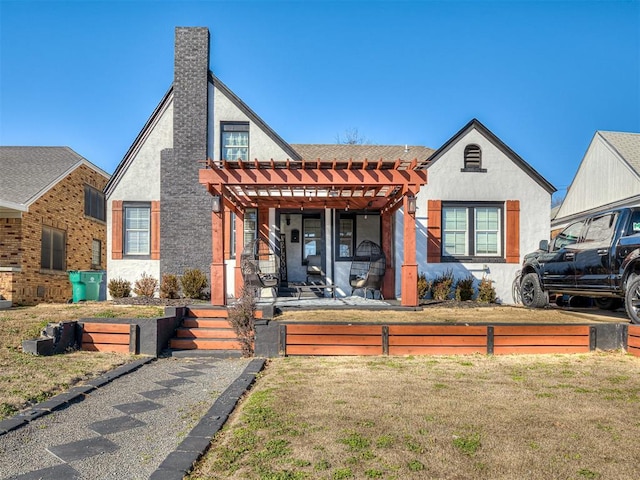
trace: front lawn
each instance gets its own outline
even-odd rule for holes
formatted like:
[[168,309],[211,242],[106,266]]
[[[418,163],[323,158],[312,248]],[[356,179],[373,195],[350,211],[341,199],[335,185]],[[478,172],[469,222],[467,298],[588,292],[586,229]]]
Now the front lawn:
[[93,317],[134,317],[139,318],[163,316],[163,309],[156,307],[138,307],[113,305],[109,302],[95,302],[75,305],[57,304],[42,304],[38,306],[13,308],[8,310],[0,310],[0,419],[10,416],[29,404],[41,401],[85,379],[91,378],[131,360],[132,356],[120,354],[77,351],[55,356],[41,357],[23,353],[21,345],[23,340],[37,338],[44,327],[49,323]]
[[623,479],[640,478],[640,416],[640,359],[620,353],[596,353],[579,355],[422,357],[291,357],[272,361],[222,432],[214,440],[212,448],[188,479],[429,479]]

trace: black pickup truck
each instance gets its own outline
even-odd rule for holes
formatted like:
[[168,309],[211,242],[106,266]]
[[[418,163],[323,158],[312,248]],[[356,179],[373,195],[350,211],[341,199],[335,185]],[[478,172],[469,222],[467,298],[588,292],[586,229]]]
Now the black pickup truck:
[[617,309],[624,303],[628,315],[633,323],[640,324],[640,206],[631,208],[622,208],[589,216],[569,225],[550,242],[542,240],[538,250],[525,256],[522,269],[516,283],[519,287],[521,301],[526,307],[539,308],[547,306],[551,294],[591,297],[600,308]]

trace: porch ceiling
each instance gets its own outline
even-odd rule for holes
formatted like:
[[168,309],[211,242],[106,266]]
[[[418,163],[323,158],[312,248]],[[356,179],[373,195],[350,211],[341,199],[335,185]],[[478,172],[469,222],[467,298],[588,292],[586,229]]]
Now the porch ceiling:
[[410,193],[415,194],[427,181],[427,172],[417,160],[371,161],[365,159],[361,161],[305,161],[287,161],[220,162],[206,161],[206,168],[200,169],[200,183],[206,186],[211,194],[222,195],[226,201],[239,208],[263,207],[286,208],[331,208],[360,210],[365,209],[384,211],[392,210],[400,206],[403,196]]

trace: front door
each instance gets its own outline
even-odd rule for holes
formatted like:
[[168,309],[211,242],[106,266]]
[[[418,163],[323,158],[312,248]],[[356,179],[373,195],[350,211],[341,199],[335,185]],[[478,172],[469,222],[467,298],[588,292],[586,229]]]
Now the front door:
[[285,257],[288,282],[299,283],[307,282],[308,275],[314,276],[313,281],[319,280],[325,271],[326,253],[324,242],[324,211],[316,211],[298,210],[292,211],[280,210],[281,247],[286,249]]

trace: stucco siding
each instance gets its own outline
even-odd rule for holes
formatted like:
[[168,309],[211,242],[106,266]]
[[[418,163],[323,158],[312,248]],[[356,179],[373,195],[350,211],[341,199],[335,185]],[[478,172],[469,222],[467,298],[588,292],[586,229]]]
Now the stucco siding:
[[[432,278],[448,270],[453,270],[456,277],[465,277],[468,273],[480,280],[484,274],[493,281],[499,298],[504,303],[512,303],[511,286],[524,254],[536,249],[540,240],[549,238],[550,221],[549,216],[551,195],[494,144],[474,128],[451,146],[428,170],[428,184],[422,188],[417,197],[416,230],[417,260],[419,273],[425,273],[428,278]],[[475,202],[480,201],[503,202],[510,200],[518,200],[520,204],[520,219],[519,241],[520,263],[491,263],[480,260],[476,263],[427,263],[428,200]],[[465,147],[470,144],[480,145],[482,152],[482,167],[487,172],[462,172]],[[402,236],[403,214],[400,210],[396,215],[396,294],[400,295],[400,277],[403,260],[403,247]],[[506,226],[506,212],[503,209],[503,222]]]
[[213,131],[213,140],[209,142],[213,146],[209,153],[211,157],[214,161],[219,161],[221,153],[221,139],[220,122],[249,122],[249,159],[268,160],[272,159],[277,160],[283,160],[289,157],[285,151],[255,123],[251,121],[249,117],[222,92],[218,88],[214,88],[213,128],[210,127],[210,131]]
[[130,280],[132,284],[145,272],[160,281],[160,262],[156,260],[135,260],[129,259],[113,260],[111,255],[112,249],[112,204],[113,200],[149,202],[160,199],[160,170],[161,150],[173,147],[173,102],[168,102],[167,106],[161,113],[142,142],[133,153],[133,157],[107,199],[107,273],[108,279],[120,278]]

